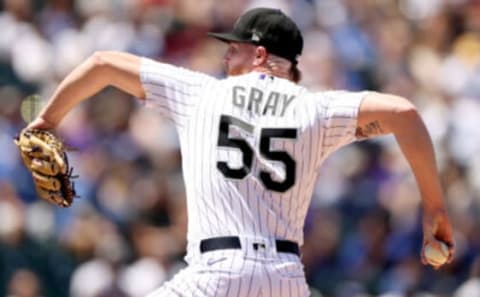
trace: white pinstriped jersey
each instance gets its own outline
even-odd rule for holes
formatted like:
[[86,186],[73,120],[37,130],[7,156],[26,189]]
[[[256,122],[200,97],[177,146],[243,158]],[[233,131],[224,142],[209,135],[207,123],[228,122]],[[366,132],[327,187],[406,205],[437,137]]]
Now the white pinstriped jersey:
[[181,147],[183,172],[187,194],[188,222],[188,239],[189,243],[216,236],[244,236],[286,239],[303,244],[303,225],[321,163],[330,153],[355,140],[358,108],[365,93],[356,93],[335,91],[314,93],[285,79],[276,78],[257,72],[221,79],[143,58],[140,77],[146,93],[146,105],[159,111],[174,122],[178,130]]

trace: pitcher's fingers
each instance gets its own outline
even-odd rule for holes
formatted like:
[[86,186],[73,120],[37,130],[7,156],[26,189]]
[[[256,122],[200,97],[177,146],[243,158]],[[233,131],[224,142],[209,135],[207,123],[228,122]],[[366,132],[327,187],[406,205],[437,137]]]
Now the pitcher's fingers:
[[452,244],[452,246],[449,245],[449,255],[447,261],[448,265],[449,264],[453,261],[455,252],[455,248]]

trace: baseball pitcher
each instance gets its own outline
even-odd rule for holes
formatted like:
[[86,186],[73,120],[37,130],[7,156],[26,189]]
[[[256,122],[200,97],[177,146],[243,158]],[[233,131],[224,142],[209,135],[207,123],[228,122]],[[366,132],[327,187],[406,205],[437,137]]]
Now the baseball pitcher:
[[[187,194],[188,226],[187,267],[148,297],[171,296],[308,296],[309,292],[301,262],[300,247],[303,241],[303,228],[313,189],[322,162],[339,148],[357,140],[393,133],[414,174],[422,197],[424,244],[433,251],[444,253],[448,264],[453,255],[452,229],[445,208],[431,141],[425,127],[414,106],[404,98],[373,92],[348,92],[344,91],[312,92],[296,83],[301,78],[296,64],[303,47],[302,35],[295,23],[279,10],[258,7],[243,14],[229,33],[213,33],[209,35],[229,44],[223,61],[229,77],[220,79],[171,65],[124,53],[114,52],[96,52],[64,79],[40,114],[26,129],[53,129],[74,106],[108,86],[114,86],[140,99],[146,107],[154,109],[172,121],[177,128],[181,145],[183,172]],[[445,263],[431,261],[422,253],[422,261],[437,268]]]

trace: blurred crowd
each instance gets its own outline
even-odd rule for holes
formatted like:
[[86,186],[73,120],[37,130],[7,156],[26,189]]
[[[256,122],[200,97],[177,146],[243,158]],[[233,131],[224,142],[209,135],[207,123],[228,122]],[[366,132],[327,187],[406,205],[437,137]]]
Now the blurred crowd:
[[280,8],[296,21],[304,32],[305,46],[299,65],[303,73],[301,84],[318,91],[327,89],[374,90],[405,96],[419,108],[433,139],[449,211],[455,228],[456,255],[453,263],[438,271],[420,264],[421,234],[421,203],[415,181],[393,138],[385,137],[348,146],[327,160],[320,175],[307,219],[302,257],[313,296],[336,297],[480,297],[480,1],[476,0],[2,0],[0,4],[0,146],[3,152],[0,161],[0,296],[23,297],[138,297],[157,287],[184,266],[186,223],[185,197],[177,135],[171,123],[141,105],[137,100],[114,89],[107,89],[71,112],[59,127],[59,132],[74,150],[70,161],[79,177],[75,182],[79,198],[70,209],[59,209],[37,199],[30,176],[23,166],[12,140],[30,118],[27,96],[38,93],[45,102],[64,75],[95,51],[104,50],[126,51],[207,73],[222,78],[222,55],[226,46],[205,36],[207,31],[228,31],[242,11],[251,7],[266,6]]

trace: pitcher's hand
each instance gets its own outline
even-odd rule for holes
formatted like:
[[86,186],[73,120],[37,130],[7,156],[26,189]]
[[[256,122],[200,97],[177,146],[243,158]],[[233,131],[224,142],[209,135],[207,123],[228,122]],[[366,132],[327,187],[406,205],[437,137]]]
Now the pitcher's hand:
[[[454,247],[453,230],[448,216],[446,211],[438,211],[434,213],[425,212],[423,222],[423,244],[421,258],[423,264],[428,265],[432,265],[436,269],[438,269],[445,264],[451,263],[453,259],[454,253]],[[426,245],[428,245],[442,253],[441,242],[445,243],[448,248],[448,257],[447,261],[443,264],[439,265],[435,265],[427,261],[424,253]]]

